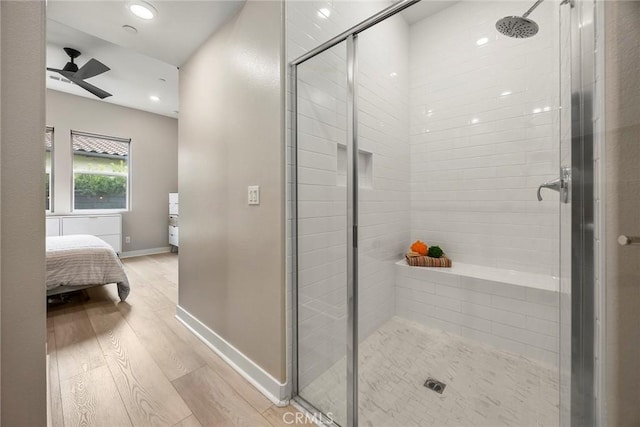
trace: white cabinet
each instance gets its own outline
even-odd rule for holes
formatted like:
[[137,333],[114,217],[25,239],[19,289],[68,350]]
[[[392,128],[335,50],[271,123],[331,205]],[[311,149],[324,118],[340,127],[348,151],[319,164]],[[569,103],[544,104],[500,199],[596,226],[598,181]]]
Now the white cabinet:
[[56,217],[47,217],[46,220],[46,235],[47,237],[52,236],[59,236],[61,231],[60,228],[60,218]]
[[99,237],[113,247],[116,252],[120,253],[122,249],[122,219],[120,214],[106,214],[104,215],[83,215],[61,216],[49,216],[46,220],[47,236],[88,234]]
[[169,244],[177,248],[179,245],[179,193],[169,193]]
[[179,197],[178,193],[169,193],[169,214],[172,215],[179,215]]
[[121,218],[119,215],[115,216],[97,216],[83,216],[63,217],[62,220],[63,235],[89,234],[98,236],[107,235],[120,234]]
[[176,226],[169,226],[169,244],[178,247],[179,245],[179,228]]

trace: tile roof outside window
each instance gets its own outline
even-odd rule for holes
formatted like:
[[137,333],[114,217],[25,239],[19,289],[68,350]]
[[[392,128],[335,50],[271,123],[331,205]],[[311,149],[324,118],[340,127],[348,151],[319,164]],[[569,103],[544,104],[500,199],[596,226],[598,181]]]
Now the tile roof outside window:
[[[76,134],[72,134],[72,144],[74,152],[83,152],[127,157],[129,149],[129,143],[103,138]],[[50,142],[50,136],[49,138],[49,144]]]

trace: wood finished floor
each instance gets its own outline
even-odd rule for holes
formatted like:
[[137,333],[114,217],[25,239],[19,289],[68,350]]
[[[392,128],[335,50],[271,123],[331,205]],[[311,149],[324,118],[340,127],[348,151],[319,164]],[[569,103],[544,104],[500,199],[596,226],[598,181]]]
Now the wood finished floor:
[[88,300],[78,295],[70,303],[49,307],[47,320],[49,372],[49,425],[54,426],[106,426],[110,427],[158,425],[167,426],[288,426],[283,417],[286,412],[298,412],[292,407],[278,408],[192,334],[174,317],[177,300],[178,258],[174,253],[122,260],[131,284],[131,294],[125,303],[119,302],[115,284],[87,290]]

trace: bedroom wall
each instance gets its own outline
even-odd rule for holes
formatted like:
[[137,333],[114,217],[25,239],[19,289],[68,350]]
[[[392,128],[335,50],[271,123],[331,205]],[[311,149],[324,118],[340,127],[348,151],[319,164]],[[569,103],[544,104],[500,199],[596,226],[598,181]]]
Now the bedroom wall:
[[[180,70],[179,174],[181,226],[179,306],[281,383],[285,381],[284,161],[283,131],[282,24],[281,1],[248,1],[238,15],[204,43]],[[248,185],[260,185],[260,206],[247,205]]]
[[44,100],[45,63],[44,2],[1,1],[0,6],[0,138],[0,251],[2,255],[0,259],[0,332],[1,344],[0,401],[2,426],[46,426],[46,373],[45,344],[46,338],[44,272],[44,181],[42,135],[45,123]]
[[[46,125],[54,128],[54,214],[66,214],[71,212],[72,174],[70,131],[74,130],[120,137],[131,138],[130,164],[131,168],[131,199],[130,211],[122,213],[123,223],[123,252],[166,249],[168,245],[168,193],[178,191],[178,124],[177,119],[47,89],[46,110]],[[131,236],[131,244],[124,243],[124,236]]]

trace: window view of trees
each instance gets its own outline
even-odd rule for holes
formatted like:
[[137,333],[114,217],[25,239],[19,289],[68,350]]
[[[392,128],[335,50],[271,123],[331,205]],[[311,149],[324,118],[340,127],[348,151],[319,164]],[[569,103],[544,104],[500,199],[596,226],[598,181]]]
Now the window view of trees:
[[94,137],[81,134],[72,134],[72,140],[74,151],[73,159],[74,179],[74,209],[78,210],[87,209],[128,209],[128,161],[129,143],[118,140],[113,140],[102,137]]
[[126,209],[127,185],[127,178],[122,176],[87,174],[79,173],[74,175],[74,183],[75,205],[75,209]]

